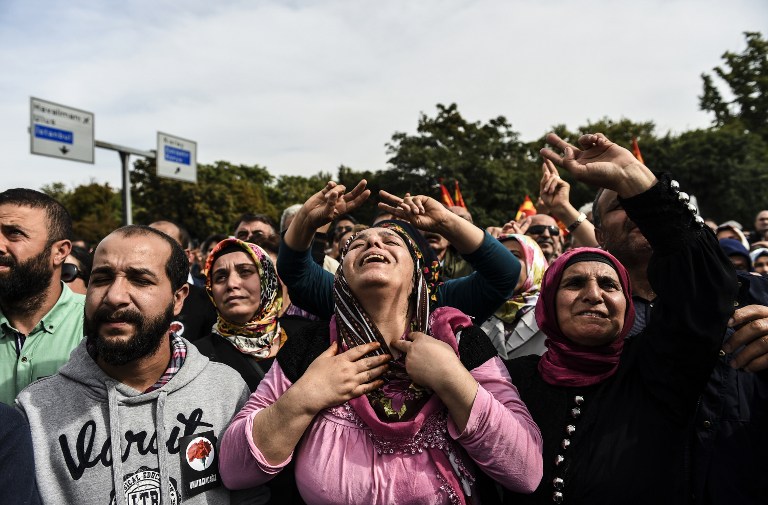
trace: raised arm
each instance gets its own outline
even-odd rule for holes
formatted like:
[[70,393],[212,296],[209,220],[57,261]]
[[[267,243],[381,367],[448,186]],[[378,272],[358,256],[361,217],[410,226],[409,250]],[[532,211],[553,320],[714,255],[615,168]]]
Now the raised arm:
[[519,275],[520,263],[509,251],[489,234],[471,223],[447,210],[444,206],[432,198],[422,195],[412,196],[408,194],[403,198],[381,191],[380,195],[383,201],[379,203],[379,207],[392,213],[396,218],[408,221],[418,228],[427,231],[432,231],[443,235],[472,266],[476,270],[471,275],[457,279],[449,280],[438,288],[438,304],[456,308],[482,322],[492,315],[504,301],[511,297]]
[[288,288],[290,298],[294,304],[323,319],[330,319],[333,313],[333,300],[332,296],[333,274],[326,271],[313,261],[310,250],[315,231],[320,227],[330,222],[339,215],[351,212],[367,200],[371,192],[366,187],[366,180],[361,180],[350,193],[346,193],[343,185],[330,182],[320,191],[311,196],[303,205],[284,234],[280,247],[277,264],[278,275]]
[[570,184],[561,178],[554,164],[551,160],[545,159],[542,169],[542,178],[540,182],[540,197],[550,210],[550,214],[568,226],[568,230],[572,233],[575,245],[578,246],[599,247],[595,237],[594,226],[570,203]]

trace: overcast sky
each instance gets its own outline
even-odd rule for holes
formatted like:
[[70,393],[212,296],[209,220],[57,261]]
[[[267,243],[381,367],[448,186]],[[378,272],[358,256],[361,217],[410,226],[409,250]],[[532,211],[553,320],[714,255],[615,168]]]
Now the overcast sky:
[[121,187],[118,154],[97,148],[94,165],[31,155],[28,131],[30,95],[95,113],[96,139],[144,150],[154,149],[157,130],[198,141],[198,163],[219,161],[266,166],[272,174],[310,175],[346,165],[360,171],[386,168],[386,143],[395,131],[414,132],[421,112],[434,116],[436,103],[457,103],[464,118],[481,122],[503,114],[526,141],[538,138],[553,124],[564,123],[572,128],[603,117],[655,122],[658,134],[707,127],[711,117],[697,109],[702,73],[720,64],[722,52],[744,50],[743,31],[768,31],[767,0],[603,0],[567,1],[349,0],[321,1],[191,0],[172,2],[159,0],[89,1],[0,0],[0,155],[3,162],[1,188],[22,186],[37,188],[56,181],[73,186],[96,180]]

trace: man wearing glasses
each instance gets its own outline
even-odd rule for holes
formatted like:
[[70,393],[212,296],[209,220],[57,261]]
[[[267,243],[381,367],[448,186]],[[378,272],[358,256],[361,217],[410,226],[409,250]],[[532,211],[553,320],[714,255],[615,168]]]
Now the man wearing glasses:
[[12,404],[18,393],[30,383],[40,378],[52,375],[68,360],[70,353],[83,338],[83,325],[84,295],[74,294],[62,280],[62,268],[66,257],[70,254],[72,229],[71,217],[63,206],[45,194],[29,189],[17,188],[0,192],[0,402]]
[[548,215],[544,214],[531,215],[531,223],[525,234],[532,237],[539,245],[548,263],[550,263],[562,253],[562,243],[560,230],[555,219]]

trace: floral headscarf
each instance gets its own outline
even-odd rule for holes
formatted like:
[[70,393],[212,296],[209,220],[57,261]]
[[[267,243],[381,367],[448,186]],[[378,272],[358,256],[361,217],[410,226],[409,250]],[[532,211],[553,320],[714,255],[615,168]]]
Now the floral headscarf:
[[523,249],[527,277],[519,292],[515,292],[511,298],[505,302],[495,314],[496,317],[507,323],[511,323],[534,308],[538,300],[542,280],[548,265],[545,257],[536,241],[527,235],[517,234],[505,234],[498,237],[498,241],[516,240]]
[[212,290],[213,265],[218,258],[229,252],[241,249],[253,260],[259,274],[261,291],[259,308],[250,321],[243,325],[227,321],[217,309],[218,317],[213,330],[227,340],[241,352],[260,360],[273,357],[286,340],[285,332],[281,329],[277,317],[282,304],[282,298],[276,270],[267,252],[257,245],[232,238],[228,238],[218,243],[210,253],[206,263],[206,278],[205,289],[215,306]]
[[[571,249],[559,257],[549,266],[542,281],[541,294],[535,309],[536,320],[539,327],[547,336],[546,344],[547,350],[540,359],[538,369],[544,381],[552,385],[569,386],[586,386],[599,383],[611,376],[616,372],[626,336],[632,328],[635,315],[634,305],[632,300],[629,276],[623,265],[613,256],[604,250],[587,247]],[[605,262],[612,266],[618,275],[623,293],[627,303],[622,331],[612,343],[601,346],[586,346],[575,343],[562,333],[558,321],[556,299],[562,277],[566,268],[578,260],[578,255],[585,255],[585,260]]]

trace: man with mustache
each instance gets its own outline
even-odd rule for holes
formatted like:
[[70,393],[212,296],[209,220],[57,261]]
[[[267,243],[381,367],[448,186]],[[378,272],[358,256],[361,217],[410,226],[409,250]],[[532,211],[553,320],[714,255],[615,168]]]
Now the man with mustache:
[[552,217],[546,214],[536,214],[531,217],[531,222],[525,234],[532,237],[541,248],[548,263],[550,263],[562,253],[562,247],[561,234],[556,220]]
[[17,404],[29,421],[35,455],[38,487],[44,503],[161,503],[165,504],[230,503],[230,495],[218,478],[216,444],[231,418],[247,400],[249,391],[238,373],[225,365],[209,362],[190,342],[168,330],[172,319],[178,314],[188,292],[188,259],[178,243],[166,234],[146,226],[132,225],[117,229],[104,239],[96,249],[85,305],[85,340],[73,351],[70,359],[55,376],[33,383],[18,395]]
[[72,222],[70,216],[64,207],[49,196],[31,189],[15,188],[0,193],[0,402],[12,404],[18,393],[31,382],[54,374],[69,357],[70,352],[78,345],[83,335],[82,314],[85,296],[73,293],[61,279],[62,266],[71,249]]

